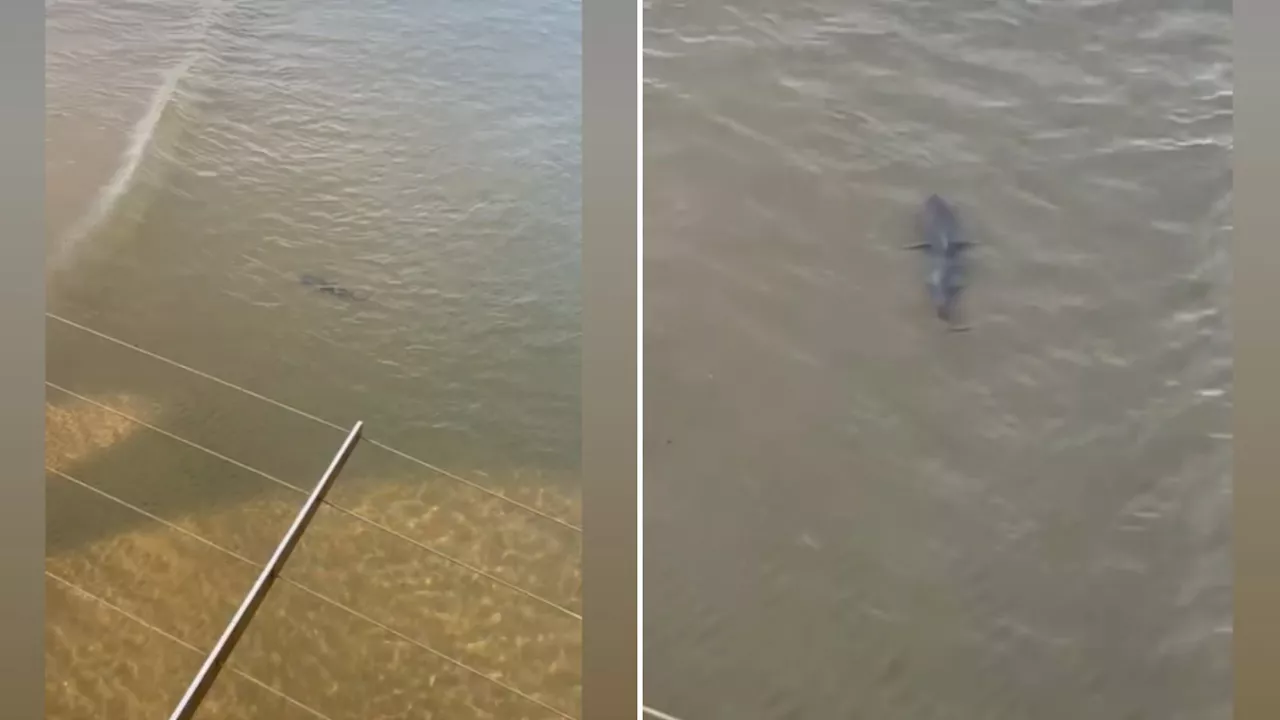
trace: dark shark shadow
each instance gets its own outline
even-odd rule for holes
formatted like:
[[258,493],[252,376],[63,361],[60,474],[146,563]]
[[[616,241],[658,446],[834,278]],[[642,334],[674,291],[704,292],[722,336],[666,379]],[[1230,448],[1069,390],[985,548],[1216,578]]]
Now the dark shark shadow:
[[[263,413],[240,423],[228,437],[236,440],[252,432],[269,440],[275,450],[268,459],[258,446],[236,453],[301,492],[293,493],[265,478],[145,428],[106,448],[97,449],[78,461],[57,463],[66,475],[97,490],[92,491],[53,472],[46,472],[46,549],[52,555],[75,550],[84,545],[156,525],[154,519],[98,493],[106,493],[152,515],[182,525],[185,518],[222,511],[248,503],[270,500],[299,506],[336,451],[338,443],[322,426],[282,428],[275,433],[263,432],[271,415]],[[218,415],[187,412],[188,418],[164,415],[151,421],[178,436],[217,446],[207,438],[209,421]],[[267,536],[278,538],[288,520],[283,518],[280,527],[265,530]],[[225,545],[227,538],[212,538]],[[67,401],[59,396],[57,405]]]
[[917,217],[918,241],[905,247],[909,250],[921,251],[929,258],[929,268],[925,285],[936,315],[952,331],[961,332],[969,330],[969,326],[960,321],[958,305],[966,287],[969,273],[966,256],[973,243],[965,238],[957,213],[951,205],[936,194],[929,196]]
[[328,295],[351,302],[365,302],[371,297],[370,293],[350,289],[321,276],[310,274],[301,274],[298,281],[304,286],[309,287],[320,293]]
[[[226,406],[209,413],[194,412],[189,401],[151,421],[177,436],[218,449],[274,477],[292,490],[249,470],[145,428],[108,447],[98,449],[82,458],[58,464],[67,477],[46,471],[45,550],[51,555],[77,552],[85,546],[131,533],[158,531],[158,523],[146,514],[189,529],[223,546],[239,551],[264,562],[338,449],[342,437],[327,427],[310,423],[280,423],[278,415],[264,412],[231,420]],[[339,503],[398,481],[403,475],[403,465],[382,454],[362,454],[359,447],[339,477],[340,489],[329,498]],[[232,427],[210,434],[210,421],[224,419]],[[241,509],[250,510],[243,524],[234,518]]]

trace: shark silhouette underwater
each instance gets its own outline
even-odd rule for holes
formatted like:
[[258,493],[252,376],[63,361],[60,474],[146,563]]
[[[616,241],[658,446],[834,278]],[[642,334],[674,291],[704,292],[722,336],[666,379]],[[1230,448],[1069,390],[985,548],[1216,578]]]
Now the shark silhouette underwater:
[[304,286],[314,288],[317,292],[352,302],[364,302],[370,298],[370,294],[350,289],[320,276],[312,274],[301,274],[298,281]]
[[963,238],[957,215],[951,206],[938,195],[933,194],[925,201],[920,224],[922,240],[906,247],[910,250],[924,251],[930,260],[930,268],[926,284],[937,317],[948,324],[948,329],[956,332],[969,330],[968,326],[956,322],[957,303],[965,285],[965,251],[972,247],[972,243]]

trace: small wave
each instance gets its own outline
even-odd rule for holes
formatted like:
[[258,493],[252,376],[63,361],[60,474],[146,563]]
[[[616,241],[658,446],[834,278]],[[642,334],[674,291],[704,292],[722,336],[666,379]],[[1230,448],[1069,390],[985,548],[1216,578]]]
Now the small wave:
[[130,134],[128,144],[121,156],[121,161],[112,177],[100,190],[86,214],[72,228],[65,243],[67,247],[75,245],[99,227],[111,214],[133,185],[167,109],[175,98],[180,81],[185,77],[196,57],[189,57],[166,73],[163,81],[154,93],[146,111],[135,124]]
[[197,62],[209,56],[207,45],[215,27],[222,24],[227,13],[234,9],[234,0],[213,0],[201,5],[194,23],[192,43],[197,49],[190,52],[178,63],[164,72],[144,112],[135,123],[129,133],[127,144],[111,177],[99,190],[87,210],[71,228],[61,243],[60,255],[64,257],[83,240],[96,231],[116,212],[122,201],[136,185],[141,171],[147,159],[155,154],[155,146],[165,119],[171,115],[184,80],[188,78]]

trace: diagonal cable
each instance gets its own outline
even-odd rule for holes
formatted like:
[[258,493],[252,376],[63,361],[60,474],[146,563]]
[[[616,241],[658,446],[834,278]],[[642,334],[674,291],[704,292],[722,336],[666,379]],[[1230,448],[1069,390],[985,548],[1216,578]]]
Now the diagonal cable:
[[642,706],[643,713],[659,720],[680,720],[679,718],[647,706]]
[[[154,625],[52,572],[46,569],[44,573],[47,577],[121,615],[137,624],[202,657],[205,653],[194,646]],[[264,690],[307,712],[320,720],[332,720],[328,716],[291,697],[285,693],[235,668],[231,668],[231,672]]]
[[[304,418],[344,433],[348,430],[337,424],[305,411],[161,355],[120,339],[46,311],[46,317],[99,338],[144,355],[287,411]],[[444,469],[388,445],[366,438],[364,442],[480,492],[571,530],[579,533],[583,530],[578,526]]]
[[[567,720],[577,720],[569,714],[544,702],[465,663],[404,634],[346,605],[281,574],[279,579],[304,592],[367,623],[379,628],[420,649],[457,667]],[[263,565],[171,522],[157,516],[124,500],[85,483],[51,467],[45,469],[57,476],[121,505],[170,529],[241,562],[260,570]]]
[[[580,621],[581,615],[558,603],[535,593],[417,540],[357,512],[325,500],[324,505],[344,514],[440,558],[465,570]],[[140,426],[263,478],[300,495],[307,495],[306,491],[268,473],[180,436],[112,407],[64,388],[50,381],[45,381],[47,386],[76,399],[114,414]]]

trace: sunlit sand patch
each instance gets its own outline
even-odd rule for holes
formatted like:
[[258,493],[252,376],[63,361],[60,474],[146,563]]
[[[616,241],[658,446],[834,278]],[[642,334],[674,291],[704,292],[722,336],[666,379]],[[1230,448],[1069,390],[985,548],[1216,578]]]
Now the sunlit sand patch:
[[[46,402],[46,465],[59,471],[66,472],[79,463],[127,439],[143,428],[118,414],[79,399],[67,397],[66,402],[56,403]],[[116,409],[138,419],[149,422],[154,413],[154,406],[139,396],[122,393],[94,400],[104,405]]]
[[[393,480],[353,479],[353,486],[361,489],[358,497],[336,492],[331,498],[359,514],[448,555],[544,597],[577,613],[581,607],[581,534],[495,497],[484,495],[450,480],[424,482],[421,477],[407,476]],[[580,498],[554,485],[521,489],[506,494],[539,500],[544,507],[560,509],[571,515],[579,512]],[[524,482],[534,478],[531,474],[519,478]]]
[[[163,717],[175,706],[203,656],[49,577],[45,583],[46,612],[60,621],[45,624],[46,646],[59,651],[46,653],[46,717],[64,720],[81,719]],[[201,718],[252,717],[291,720],[315,717],[229,671],[204,701]],[[98,684],[84,692],[68,679],[98,673]],[[96,642],[67,644],[83,637],[94,637]]]
[[[284,574],[393,629],[574,717],[580,713],[581,624],[577,619],[460,568],[365,523],[325,507],[318,516]],[[278,583],[231,663],[335,719],[379,717],[555,718],[556,714],[439,659],[396,636],[285,583]],[[154,524],[48,558],[49,570],[191,644],[207,650],[246,592],[256,571],[171,529]],[[474,563],[499,577],[577,591],[581,575],[577,544],[564,540],[564,529],[489,498],[478,500],[464,489],[417,492],[409,481],[376,483],[361,481],[345,504],[417,540],[462,551],[469,545],[479,546]],[[77,601],[49,607],[47,638],[49,706],[66,710],[50,717],[92,717],[87,707],[127,707],[129,717],[166,714],[188,677],[157,667],[191,651],[180,648],[139,654],[136,631],[119,629],[130,622]],[[278,500],[256,502],[201,515],[200,525],[233,533],[297,510],[297,505]],[[204,717],[238,718],[277,717],[276,700],[265,694],[261,700],[227,701]],[[580,501],[556,488],[545,487],[542,497],[574,513]],[[139,692],[142,677],[164,684],[164,691]],[[465,497],[473,504],[466,511],[445,509],[463,504]],[[133,681],[109,681],[122,673]],[[245,697],[263,695],[248,686]]]
[[[549,476],[541,470],[529,468],[511,468],[503,471],[502,478],[508,486],[496,491],[502,495],[574,526],[582,527],[582,513],[580,493],[566,491],[568,487],[580,487],[580,479],[576,477],[563,477]],[[464,475],[487,487],[494,487],[494,473],[478,470]]]

